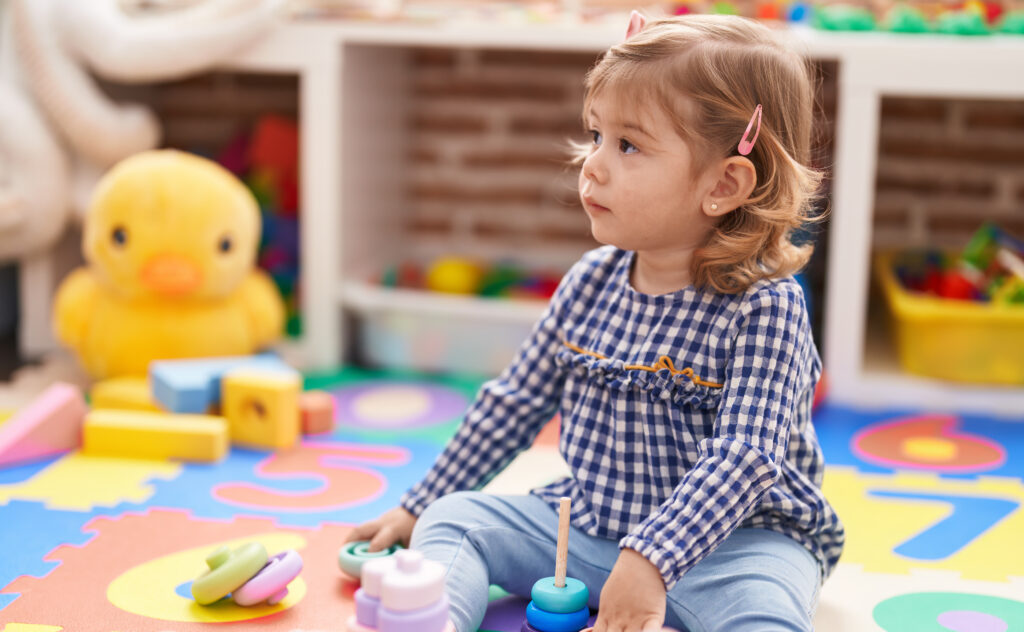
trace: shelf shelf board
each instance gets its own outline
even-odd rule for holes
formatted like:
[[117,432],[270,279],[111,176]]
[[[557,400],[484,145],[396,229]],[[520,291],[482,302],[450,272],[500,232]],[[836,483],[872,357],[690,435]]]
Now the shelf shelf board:
[[350,281],[342,284],[338,297],[343,306],[366,315],[382,312],[399,312],[409,314],[444,316],[463,319],[531,324],[538,320],[546,306],[546,301],[497,298],[486,298],[474,296],[450,295],[421,290],[389,288],[365,282]]

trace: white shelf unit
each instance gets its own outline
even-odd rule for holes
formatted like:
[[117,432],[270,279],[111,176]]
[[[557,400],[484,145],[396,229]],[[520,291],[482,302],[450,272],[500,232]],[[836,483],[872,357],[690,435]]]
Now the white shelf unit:
[[[303,213],[301,232],[304,334],[296,346],[308,366],[325,369],[349,357],[343,325],[345,312],[386,308],[488,320],[514,316],[525,321],[541,311],[536,304],[511,302],[497,310],[482,299],[462,299],[368,287],[362,275],[370,262],[397,261],[408,245],[388,237],[403,209],[401,174],[405,158],[402,147],[403,86],[409,73],[406,55],[415,47],[597,52],[622,39],[622,25],[554,24],[507,25],[486,23],[400,24],[329,22],[294,22],[282,25],[256,45],[224,65],[224,70],[297,74],[299,79]],[[1024,388],[961,386],[907,376],[891,366],[866,358],[869,349],[883,344],[869,327],[867,310],[880,104],[884,96],[1024,99],[1024,38],[1012,36],[978,38],[878,33],[826,33],[797,29],[789,31],[796,46],[811,58],[838,62],[838,92],[832,212],[824,319],[825,360],[834,400],[866,406],[902,405],[1011,414],[1024,410]]]

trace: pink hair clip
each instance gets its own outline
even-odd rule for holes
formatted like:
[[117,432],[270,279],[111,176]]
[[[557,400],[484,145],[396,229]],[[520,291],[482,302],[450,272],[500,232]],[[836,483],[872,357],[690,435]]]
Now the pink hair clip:
[[[762,109],[762,105],[758,104],[754,112],[738,145],[738,152],[744,156],[750,154],[758,137],[761,125]],[[747,140],[747,137],[750,133],[754,125],[756,117],[757,126],[752,139]]]
[[646,19],[642,14],[635,10],[633,10],[630,16],[630,20],[627,29],[625,40],[627,40],[642,30],[646,24]]

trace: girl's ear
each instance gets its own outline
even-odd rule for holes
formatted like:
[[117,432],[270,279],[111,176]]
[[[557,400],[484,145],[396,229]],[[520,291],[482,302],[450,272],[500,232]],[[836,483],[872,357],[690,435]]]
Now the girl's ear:
[[717,176],[717,181],[713,184],[709,196],[702,204],[702,209],[705,214],[712,217],[720,217],[734,210],[748,200],[756,185],[757,181],[756,168],[748,158],[741,156],[732,156],[723,160],[715,169]]

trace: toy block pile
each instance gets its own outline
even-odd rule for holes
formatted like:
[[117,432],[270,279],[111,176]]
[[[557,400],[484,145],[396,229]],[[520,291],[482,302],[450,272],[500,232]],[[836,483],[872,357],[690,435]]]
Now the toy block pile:
[[91,390],[91,410],[78,387],[58,382],[0,427],[0,467],[32,462],[78,448],[88,455],[211,462],[224,458],[230,445],[273,450],[291,448],[302,435],[331,431],[334,424],[334,398],[328,393],[316,391],[303,392],[302,376],[274,355],[156,361],[150,365],[149,377],[124,377],[98,382]]

